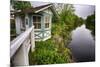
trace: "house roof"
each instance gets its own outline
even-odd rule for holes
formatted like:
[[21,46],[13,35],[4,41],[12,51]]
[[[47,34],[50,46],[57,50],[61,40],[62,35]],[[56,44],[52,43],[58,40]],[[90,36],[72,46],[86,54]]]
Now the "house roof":
[[52,6],[52,4],[44,4],[46,5],[37,6],[33,7],[33,6],[29,8],[24,9],[23,11],[19,10],[21,11],[15,11],[15,13],[37,13],[46,9]]
[[45,5],[44,5],[36,7],[27,8],[24,10],[23,11],[23,12],[28,13],[32,12],[37,13],[46,9],[52,6],[51,4],[47,4]]
[[35,1],[30,1],[30,2],[33,7],[37,7],[49,4],[51,4],[47,2],[43,2]]
[[32,7],[24,9],[23,11],[20,10],[15,12],[15,14],[20,13],[37,13],[49,8],[50,8],[53,13],[57,18],[58,16],[58,15],[56,11],[55,12],[55,8],[54,8],[52,3],[48,3],[40,4],[38,2],[38,5],[34,5],[36,4],[32,5]]

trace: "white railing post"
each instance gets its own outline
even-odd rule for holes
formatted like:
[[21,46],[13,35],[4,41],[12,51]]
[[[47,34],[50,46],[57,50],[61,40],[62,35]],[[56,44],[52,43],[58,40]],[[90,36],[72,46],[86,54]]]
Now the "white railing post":
[[35,49],[35,40],[34,33],[34,29],[33,27],[31,34],[31,51],[33,52]]

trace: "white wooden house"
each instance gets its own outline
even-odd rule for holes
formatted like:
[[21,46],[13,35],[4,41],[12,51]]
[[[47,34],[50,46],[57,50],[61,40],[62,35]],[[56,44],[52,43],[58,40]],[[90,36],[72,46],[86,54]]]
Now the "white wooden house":
[[42,3],[42,5],[29,8],[26,9],[22,11],[18,11],[15,13],[15,17],[16,29],[16,34],[20,35],[18,34],[20,34],[27,29],[34,25],[35,39],[37,41],[44,41],[50,38],[51,38],[51,29],[52,21],[52,17],[53,13],[55,15],[57,15],[54,9],[52,4],[47,4],[43,5]]

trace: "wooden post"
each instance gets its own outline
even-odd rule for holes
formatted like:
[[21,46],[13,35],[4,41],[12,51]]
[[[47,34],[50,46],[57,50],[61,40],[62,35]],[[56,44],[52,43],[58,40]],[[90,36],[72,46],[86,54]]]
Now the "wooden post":
[[29,27],[29,17],[27,13],[25,15],[25,21],[26,31]]
[[35,43],[34,32],[34,27],[31,32],[31,51],[33,52],[35,49]]
[[41,24],[41,28],[42,32],[41,30],[42,36],[41,35],[42,39],[39,39],[42,41],[44,38],[44,34],[45,22],[45,16],[42,16],[41,19],[42,19]]
[[21,33],[21,29],[20,24],[21,24],[20,21],[20,17],[18,16],[16,16],[15,19],[16,30],[16,34],[20,34]]

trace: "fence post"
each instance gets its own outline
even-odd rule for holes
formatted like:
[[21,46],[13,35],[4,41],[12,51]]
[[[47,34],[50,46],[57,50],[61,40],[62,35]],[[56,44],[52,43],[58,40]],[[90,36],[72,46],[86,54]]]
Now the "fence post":
[[35,43],[34,32],[34,25],[33,28],[31,32],[31,51],[33,52],[35,49]]

